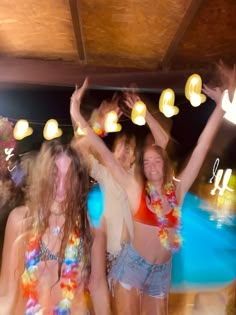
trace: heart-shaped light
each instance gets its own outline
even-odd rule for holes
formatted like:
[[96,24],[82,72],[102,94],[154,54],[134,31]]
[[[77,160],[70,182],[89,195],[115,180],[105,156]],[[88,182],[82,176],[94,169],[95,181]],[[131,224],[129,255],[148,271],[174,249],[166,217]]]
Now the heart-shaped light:
[[175,96],[174,91],[171,89],[169,88],[162,91],[159,101],[159,108],[162,113],[167,117],[170,117],[174,115],[178,114],[179,110],[180,109],[176,106],[174,106]]
[[116,112],[114,111],[110,111],[112,112],[107,113],[105,118],[104,127],[106,132],[119,132],[122,128],[122,126],[118,123],[118,116]]
[[202,86],[202,80],[199,74],[192,74],[188,79],[185,86],[185,95],[186,97],[190,102],[192,106],[197,107],[202,103],[206,101],[206,96],[203,94],[201,94]]
[[21,140],[26,137],[32,134],[33,132],[33,130],[29,125],[28,121],[26,120],[21,119],[20,121],[19,119],[14,127],[13,134],[15,139],[17,140]]
[[62,135],[62,131],[59,127],[58,129],[58,123],[55,119],[51,119],[46,122],[43,132],[43,135],[46,140],[51,140],[55,138],[60,137]]
[[140,126],[145,125],[146,121],[145,119],[146,115],[146,106],[142,101],[139,101],[135,102],[135,103],[131,113],[131,119],[133,123],[138,125]]

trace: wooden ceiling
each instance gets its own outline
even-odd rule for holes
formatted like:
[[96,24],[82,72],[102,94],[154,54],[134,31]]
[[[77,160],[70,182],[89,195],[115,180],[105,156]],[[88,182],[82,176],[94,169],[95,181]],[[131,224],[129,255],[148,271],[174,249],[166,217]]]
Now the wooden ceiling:
[[169,87],[181,90],[188,76],[195,71],[207,77],[214,63],[220,59],[230,64],[235,63],[236,47],[236,0],[230,0],[55,0],[0,0],[0,86],[20,85],[24,84],[45,85],[70,86],[81,82],[86,75],[90,76],[92,85],[104,87],[121,87],[135,81],[140,88],[160,90]]

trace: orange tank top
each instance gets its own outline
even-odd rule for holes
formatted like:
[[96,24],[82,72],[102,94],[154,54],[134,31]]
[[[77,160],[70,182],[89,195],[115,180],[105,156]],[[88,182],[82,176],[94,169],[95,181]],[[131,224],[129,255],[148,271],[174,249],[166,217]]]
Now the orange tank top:
[[164,214],[164,218],[165,219],[160,222],[158,216],[153,212],[149,209],[146,203],[146,199],[145,190],[143,190],[141,196],[140,204],[138,210],[134,216],[133,217],[134,221],[142,223],[148,225],[155,226],[163,228],[163,227],[170,228],[175,228],[178,226],[179,222],[178,218],[174,215],[174,209],[171,209],[171,211],[165,215]]

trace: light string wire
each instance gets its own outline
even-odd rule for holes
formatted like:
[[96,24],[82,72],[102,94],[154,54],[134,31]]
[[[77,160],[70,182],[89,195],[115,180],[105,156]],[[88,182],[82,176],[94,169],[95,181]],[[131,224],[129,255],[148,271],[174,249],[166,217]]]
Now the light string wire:
[[[46,122],[39,122],[40,120],[39,121],[29,120],[27,118],[28,123],[34,125],[45,125]],[[9,121],[16,122],[22,118],[20,118],[16,119],[16,118],[7,117]],[[62,127],[72,127],[72,124],[65,124],[57,123]],[[123,122],[128,121],[131,119],[129,118],[123,118],[118,120],[120,121],[118,122]],[[159,110],[151,112],[152,115],[154,115],[158,113],[162,113]],[[177,104],[174,106],[180,106],[183,104]],[[59,120],[56,118],[55,118],[55,119]],[[65,118],[62,119],[65,120]]]

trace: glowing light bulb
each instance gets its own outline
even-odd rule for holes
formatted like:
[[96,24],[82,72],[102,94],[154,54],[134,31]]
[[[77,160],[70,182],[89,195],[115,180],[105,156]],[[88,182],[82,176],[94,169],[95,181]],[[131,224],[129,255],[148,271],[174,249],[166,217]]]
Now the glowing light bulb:
[[173,106],[165,105],[164,110],[163,112],[166,117],[168,117],[168,118],[173,116],[175,111],[174,110]]
[[114,111],[112,111],[108,113],[105,118],[104,128],[106,132],[119,132],[122,128],[120,124],[118,122],[117,124],[118,118],[117,113]]
[[192,92],[190,98],[190,102],[192,106],[197,107],[201,104],[202,100],[201,102],[201,98],[200,94],[198,94],[194,92]]
[[139,101],[135,102],[135,103],[131,113],[131,119],[133,123],[138,125],[140,126],[145,125],[146,121],[145,116],[146,118],[146,106],[142,101]]
[[33,132],[33,130],[30,126],[29,128],[29,124],[27,120],[18,120],[13,130],[13,134],[15,139],[17,140],[21,140],[26,137],[32,134]]
[[58,129],[58,123],[55,119],[51,119],[46,122],[43,132],[43,135],[46,140],[51,140],[55,138],[60,137],[62,135],[62,131],[59,127]]
[[202,86],[202,80],[199,74],[192,74],[188,79],[185,86],[185,94],[186,98],[190,101],[191,105],[195,107],[199,106],[200,104],[206,101],[206,96],[203,94],[201,94]]
[[159,101],[159,108],[162,113],[168,118],[179,113],[179,108],[176,106],[174,106],[175,96],[174,92],[173,90],[168,88],[162,91]]

